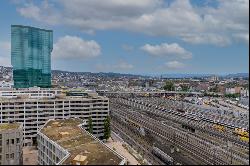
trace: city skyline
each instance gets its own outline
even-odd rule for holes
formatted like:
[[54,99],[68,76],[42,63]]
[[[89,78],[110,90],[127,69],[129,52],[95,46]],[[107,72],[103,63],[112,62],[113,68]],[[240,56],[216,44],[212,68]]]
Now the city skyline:
[[[54,30],[54,49],[52,53],[52,70],[60,70],[86,72],[110,72],[140,74],[172,74],[170,73],[218,74],[239,73],[248,72],[249,68],[248,59],[249,45],[249,20],[249,1],[212,1],[206,0],[197,2],[192,0],[178,1],[165,1],[159,0],[155,1],[151,0],[132,2],[134,1],[105,1],[105,3],[94,1],[76,1],[71,4],[67,1],[1,1],[0,9],[6,14],[0,16],[2,30],[0,33],[0,65],[6,66],[10,66],[10,24],[18,24]],[[83,10],[77,6],[84,6]],[[234,10],[239,12],[230,12]]]

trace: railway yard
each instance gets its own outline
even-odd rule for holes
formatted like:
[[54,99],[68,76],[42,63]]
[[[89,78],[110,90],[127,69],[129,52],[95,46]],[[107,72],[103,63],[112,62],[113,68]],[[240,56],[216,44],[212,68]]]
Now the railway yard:
[[112,130],[116,133],[135,149],[146,159],[152,164],[183,165],[249,165],[249,136],[248,132],[249,127],[248,116],[239,117],[231,116],[231,114],[221,114],[219,109],[204,109],[193,104],[185,102],[171,100],[162,96],[150,96],[128,95],[117,94],[108,96],[110,98],[111,126]]

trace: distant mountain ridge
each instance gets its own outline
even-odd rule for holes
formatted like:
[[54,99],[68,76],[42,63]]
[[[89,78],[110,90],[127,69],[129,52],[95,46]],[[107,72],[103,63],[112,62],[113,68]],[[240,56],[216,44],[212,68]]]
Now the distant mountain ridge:
[[237,78],[241,77],[245,78],[249,78],[249,73],[238,73],[234,74],[229,74],[224,77],[231,78]]
[[201,78],[215,76],[226,78],[241,78],[239,77],[245,78],[249,78],[249,73],[237,73],[235,74],[223,74],[225,75],[219,74],[221,75],[215,74],[164,74],[160,76],[163,78]]
[[[220,77],[231,78],[238,78],[240,77],[245,78],[249,78],[249,73],[245,73],[227,74],[223,75],[213,74],[156,74],[140,74],[142,75],[136,74],[128,74],[109,72],[106,73],[102,72],[95,73],[89,72],[77,72],[58,70],[52,70],[52,74],[55,73],[67,73],[84,74],[90,74],[100,76],[117,77],[142,77],[146,78],[153,77],[170,78],[201,78],[213,76],[215,75]],[[2,68],[4,68],[8,70],[12,70],[12,67],[8,67],[0,66],[0,70]]]

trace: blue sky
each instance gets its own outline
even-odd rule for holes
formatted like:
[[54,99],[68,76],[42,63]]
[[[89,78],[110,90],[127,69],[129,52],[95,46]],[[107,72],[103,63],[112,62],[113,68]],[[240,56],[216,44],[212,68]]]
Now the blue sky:
[[6,66],[10,66],[10,28],[11,24],[19,24],[32,26],[41,28],[52,29],[54,36],[54,49],[52,53],[52,69],[56,69],[72,71],[95,72],[114,72],[138,74],[154,74],[187,73],[199,74],[204,73],[223,74],[230,73],[249,72],[249,0],[205,0],[201,1],[193,0],[120,0],[69,0],[57,0],[43,1],[21,0],[1,0],[0,3],[0,65]]

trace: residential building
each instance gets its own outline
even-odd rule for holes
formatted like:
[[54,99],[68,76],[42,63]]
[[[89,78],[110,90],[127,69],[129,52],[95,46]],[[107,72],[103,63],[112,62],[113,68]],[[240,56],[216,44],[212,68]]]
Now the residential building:
[[209,80],[214,82],[219,81],[219,77],[215,75],[213,77],[212,75],[209,79]]
[[51,54],[53,47],[53,34],[52,30],[47,30],[28,26],[18,25],[11,25],[11,63],[13,67],[13,72],[14,88],[27,88],[31,87],[36,86],[44,88],[48,88],[51,87]]
[[242,89],[240,92],[242,97],[249,97],[249,90],[247,89]]
[[22,124],[20,123],[3,123],[5,124],[0,124],[0,165],[22,165],[22,161],[23,156],[22,152],[23,142],[23,131]]
[[56,120],[51,120],[47,121],[45,125],[38,131],[37,140],[38,146],[38,164],[41,165],[123,165],[126,163],[126,159],[110,148],[104,144],[91,134],[84,129],[84,127],[86,122],[78,118],[70,118],[72,119]]
[[226,94],[235,94],[236,93],[235,88],[226,88]]
[[25,90],[13,90],[12,94],[8,96],[0,97],[0,123],[17,122],[23,123],[24,135],[24,144],[29,145],[36,144],[36,138],[38,129],[49,119],[64,119],[73,117],[77,117],[88,120],[91,116],[93,125],[93,134],[98,137],[102,138],[104,134],[104,121],[109,114],[109,99],[105,97],[98,96],[96,93],[86,92],[68,91],[67,94],[59,92],[58,90],[47,89],[47,90],[39,89],[41,90],[30,90],[26,89],[26,94],[23,94],[17,95],[17,92],[24,92]]

